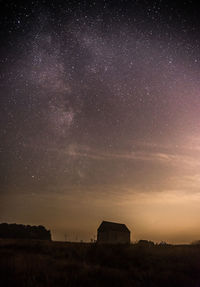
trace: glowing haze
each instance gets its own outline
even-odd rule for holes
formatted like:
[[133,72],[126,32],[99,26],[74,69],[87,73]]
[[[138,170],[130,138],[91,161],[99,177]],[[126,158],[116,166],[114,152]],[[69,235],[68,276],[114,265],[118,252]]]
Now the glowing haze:
[[3,3],[1,41],[1,112],[0,116],[1,148],[0,221],[39,225],[44,225],[52,230],[53,240],[90,240],[96,233],[96,229],[102,219],[126,223],[132,232],[132,240],[145,239],[177,243],[190,242],[200,238],[200,132],[200,61],[199,54],[200,36],[195,23],[198,17],[194,9],[184,1],[185,7],[177,7],[169,2],[155,1],[149,5],[147,1],[122,1],[116,5],[109,1],[86,2],[56,1],[33,1],[28,4],[16,5],[14,0]]

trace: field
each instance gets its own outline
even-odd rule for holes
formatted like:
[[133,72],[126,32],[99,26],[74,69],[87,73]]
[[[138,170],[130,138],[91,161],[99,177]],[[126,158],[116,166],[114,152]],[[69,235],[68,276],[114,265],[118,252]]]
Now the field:
[[157,245],[153,246],[144,246],[136,244],[130,245],[102,245],[82,243],[73,243],[24,240],[6,240],[0,240],[0,286],[40,287],[45,286],[51,287],[62,286],[74,287],[117,286],[149,287],[153,286],[172,287],[196,287],[200,286],[200,246],[189,245],[179,246],[161,246]]

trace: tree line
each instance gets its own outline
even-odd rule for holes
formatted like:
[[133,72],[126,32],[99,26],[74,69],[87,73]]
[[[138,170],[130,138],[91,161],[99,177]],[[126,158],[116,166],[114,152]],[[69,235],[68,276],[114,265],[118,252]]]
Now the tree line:
[[50,230],[47,230],[44,226],[40,225],[38,226],[34,226],[19,224],[15,224],[1,223],[0,226],[0,238],[12,238],[31,239],[50,240],[51,240],[51,234]]

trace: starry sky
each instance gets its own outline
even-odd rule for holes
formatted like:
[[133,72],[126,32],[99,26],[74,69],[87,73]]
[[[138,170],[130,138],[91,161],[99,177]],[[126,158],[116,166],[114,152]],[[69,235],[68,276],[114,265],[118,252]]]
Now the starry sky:
[[192,1],[128,1],[48,1],[44,0],[28,1],[9,1],[1,0],[0,69],[0,221],[4,222],[43,225],[50,229],[54,240],[88,241],[95,238],[96,230],[102,220],[107,220],[126,223],[132,232],[132,241],[146,239],[158,242],[162,240],[172,243],[185,243],[200,239],[200,53],[199,10]]

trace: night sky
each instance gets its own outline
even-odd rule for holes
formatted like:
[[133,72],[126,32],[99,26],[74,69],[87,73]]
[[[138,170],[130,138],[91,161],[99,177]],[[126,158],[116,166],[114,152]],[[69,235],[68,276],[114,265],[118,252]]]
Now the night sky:
[[107,220],[126,223],[132,232],[132,241],[143,239],[176,243],[190,242],[200,238],[200,28],[200,11],[192,1],[114,1],[2,1],[0,3],[1,24],[0,41],[0,222],[42,225],[52,230],[53,240],[89,240],[95,236],[97,227],[102,220]]

